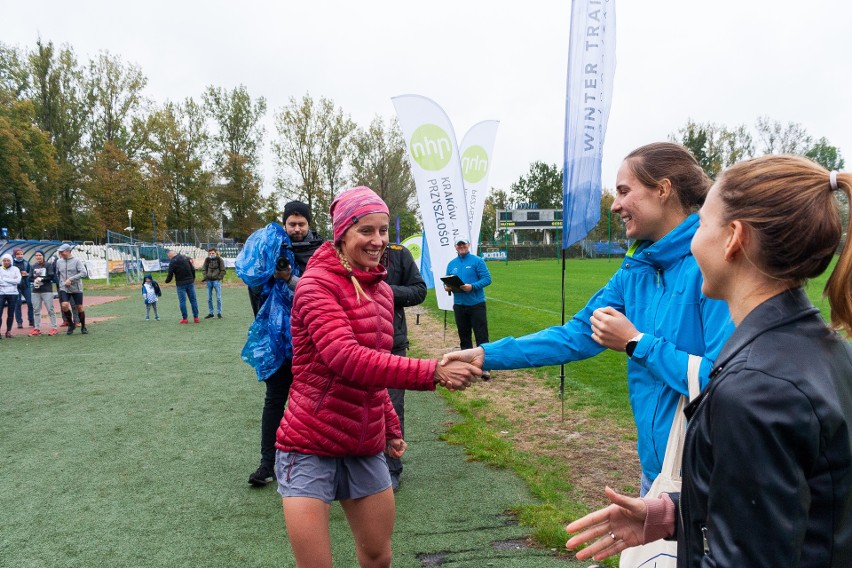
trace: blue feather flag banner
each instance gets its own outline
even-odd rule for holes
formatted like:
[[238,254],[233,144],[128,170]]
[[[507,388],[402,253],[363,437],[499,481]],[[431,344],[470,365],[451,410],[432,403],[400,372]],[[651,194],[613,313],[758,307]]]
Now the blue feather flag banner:
[[611,102],[615,65],[615,0],[573,0],[572,5],[566,103],[564,159],[563,166],[563,231],[562,246],[564,250],[584,238],[596,225],[600,217],[602,152]]

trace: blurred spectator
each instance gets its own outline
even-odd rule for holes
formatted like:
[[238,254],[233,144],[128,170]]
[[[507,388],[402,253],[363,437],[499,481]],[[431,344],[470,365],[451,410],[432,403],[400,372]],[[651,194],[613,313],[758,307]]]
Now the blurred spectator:
[[172,250],[167,253],[170,261],[167,277],[165,283],[170,283],[173,278],[175,279],[180,311],[182,316],[179,324],[188,324],[188,314],[186,306],[186,300],[188,295],[195,323],[199,323],[199,314],[195,288],[194,284],[195,280],[195,270],[191,261],[187,257]]
[[55,281],[55,268],[53,264],[46,264],[43,251],[37,250],[34,256],[34,262],[31,266],[31,270],[28,278],[33,283],[32,292],[34,319],[34,328],[29,335],[36,336],[41,334],[41,318],[42,306],[46,306],[50,324],[49,336],[57,335],[57,323],[53,300],[54,296],[53,285]]
[[76,305],[81,327],[81,334],[88,334],[85,318],[85,309],[83,305],[83,285],[82,280],[86,273],[85,267],[80,259],[73,257],[71,252],[72,246],[64,242],[58,249],[59,257],[56,262],[56,275],[59,288],[59,296],[63,318],[67,324],[67,334],[71,335],[76,327],[72,314],[71,301]]
[[226,269],[225,262],[219,254],[216,248],[211,246],[208,250],[208,256],[205,260],[202,268],[203,282],[206,282],[207,290],[208,306],[209,312],[205,319],[209,319],[214,317],[213,295],[214,289],[216,296],[216,313],[219,319],[222,319],[221,285],[226,273]]
[[12,338],[11,330],[14,320],[14,313],[18,295],[18,285],[21,279],[20,271],[17,267],[13,266],[12,256],[7,253],[2,255],[2,266],[0,266],[0,321],[2,318],[2,311],[4,307],[7,309],[7,316],[5,337]]
[[18,295],[15,308],[15,319],[19,329],[23,328],[22,306],[23,302],[27,304],[27,312],[29,327],[34,327],[34,316],[31,291],[31,282],[29,278],[31,267],[30,263],[24,259],[24,251],[20,248],[16,248],[13,253],[14,255],[13,264],[19,269],[21,276],[21,281],[18,286]]

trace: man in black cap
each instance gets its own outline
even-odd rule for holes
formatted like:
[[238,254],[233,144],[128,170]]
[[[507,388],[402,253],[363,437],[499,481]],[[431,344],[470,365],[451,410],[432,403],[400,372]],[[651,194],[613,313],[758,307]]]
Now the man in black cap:
[[[266,392],[261,423],[261,463],[255,472],[250,475],[248,482],[255,487],[262,487],[275,479],[274,470],[276,431],[284,414],[284,410],[293,378],[292,371],[292,360],[285,360],[279,369],[265,380]],[[303,274],[309,259],[324,241],[322,237],[310,228],[311,214],[309,207],[300,201],[291,201],[286,204],[282,216],[285,230],[290,240],[290,248],[294,255],[299,275]],[[263,294],[264,287],[248,289],[255,317],[266,299]],[[293,289],[298,278],[289,266],[286,271],[276,271],[275,278],[285,278]]]

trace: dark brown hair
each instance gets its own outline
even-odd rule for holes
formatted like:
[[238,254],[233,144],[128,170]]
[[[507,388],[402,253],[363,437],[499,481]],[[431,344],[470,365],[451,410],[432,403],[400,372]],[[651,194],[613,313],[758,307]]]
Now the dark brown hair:
[[668,179],[683,209],[687,212],[697,211],[703,203],[712,182],[691,153],[682,145],[670,142],[656,142],[637,148],[625,157],[625,161],[638,181],[649,188],[659,187],[664,179]]
[[[753,228],[760,249],[760,257],[752,260],[770,277],[790,282],[792,287],[802,286],[808,279],[822,274],[829,265],[843,234],[837,195],[830,185],[830,174],[825,168],[801,156],[768,155],[739,163],[724,171],[717,181],[719,193],[725,208],[725,222],[738,220]],[[829,300],[833,325],[852,336],[852,247],[846,245],[824,291]],[[852,189],[852,174],[836,173],[837,191],[843,191],[848,198]]]

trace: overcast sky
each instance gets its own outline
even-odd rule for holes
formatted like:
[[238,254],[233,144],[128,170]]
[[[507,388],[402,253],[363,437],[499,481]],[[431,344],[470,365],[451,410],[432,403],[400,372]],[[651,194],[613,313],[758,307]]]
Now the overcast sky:
[[[253,97],[264,96],[268,101],[267,142],[274,134],[272,111],[307,93],[331,99],[363,127],[376,115],[393,116],[392,96],[411,93],[432,97],[449,114],[459,141],[474,123],[487,119],[500,120],[490,180],[493,187],[504,188],[527,172],[532,161],[562,164],[564,109],[570,2],[549,0],[498,2],[492,0],[372,1],[211,1],[149,0],[145,2],[0,0],[0,42],[32,49],[37,38],[72,46],[83,63],[104,49],[140,66],[148,79],[147,96],[157,101],[198,98],[207,84],[230,89],[243,83]],[[605,146],[603,183],[612,188],[619,162],[632,148],[665,138],[691,119],[734,126],[745,122],[751,128],[758,116],[801,123],[815,138],[824,136],[840,149],[852,169],[852,3],[847,0],[719,0],[699,2],[683,0],[617,0],[617,60],[614,94]],[[272,190],[273,160],[267,151],[264,157],[264,194]]]

